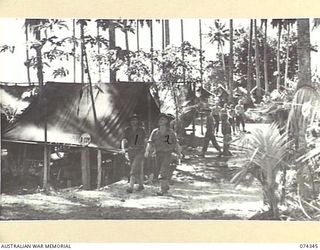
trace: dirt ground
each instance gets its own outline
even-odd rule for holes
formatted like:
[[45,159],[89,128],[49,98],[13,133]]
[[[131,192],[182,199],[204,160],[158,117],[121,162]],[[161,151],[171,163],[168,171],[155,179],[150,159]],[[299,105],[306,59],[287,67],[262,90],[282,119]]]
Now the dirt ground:
[[72,188],[55,190],[53,189],[42,193],[39,189],[37,192],[16,194],[1,194],[0,220],[56,220],[60,219],[77,220],[82,219],[86,220],[101,219],[183,219],[244,220],[248,219],[259,211],[263,206],[261,188],[256,182],[249,185],[242,184],[238,186],[233,185],[230,181],[232,174],[240,165],[236,156],[229,158],[219,158],[214,149],[209,148],[206,158],[196,156],[197,151],[190,152],[186,155],[186,159],[179,165],[174,173],[168,196],[156,196],[156,192],[159,188],[159,183],[147,183],[143,191],[126,194],[127,180],[123,180],[97,190],[83,190],[79,188]]

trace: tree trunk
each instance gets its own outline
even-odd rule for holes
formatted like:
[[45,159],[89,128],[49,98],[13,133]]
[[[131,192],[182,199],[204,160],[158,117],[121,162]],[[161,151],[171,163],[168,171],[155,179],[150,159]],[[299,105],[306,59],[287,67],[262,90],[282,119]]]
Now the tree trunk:
[[[127,54],[126,59],[127,57],[127,65],[128,69],[130,67],[130,63],[129,48],[129,41],[128,37],[127,24],[127,20],[124,20],[123,23],[124,27],[125,41],[126,50]],[[132,76],[128,75],[128,81],[131,81],[131,77]]]
[[230,19],[230,42],[229,65],[229,102],[232,102],[233,100],[233,66],[234,68],[233,62],[234,58],[233,53],[233,19]]
[[[113,24],[111,20],[109,28],[109,49],[114,50],[116,45],[116,38],[115,31],[115,27],[114,22]],[[112,83],[116,82],[116,70],[114,70],[110,68],[110,82]]]
[[76,81],[76,46],[75,35],[76,23],[74,18],[73,20],[73,54],[74,52],[73,57],[73,64],[74,80],[74,84]]
[[254,23],[254,28],[255,46],[255,56],[256,80],[256,88],[257,86],[256,92],[257,90],[256,94],[258,103],[260,103],[260,102],[262,98],[261,88],[260,75],[260,60],[259,45],[259,41],[257,35],[257,21],[255,18]]
[[311,63],[310,48],[311,44],[310,43],[310,34],[309,19],[298,19],[297,22],[298,41],[297,42],[298,64],[298,88],[305,85],[311,85]]
[[[183,19],[180,20],[181,28],[181,44],[182,48],[181,50],[182,60],[184,61],[185,56],[184,53],[184,46],[183,48],[184,42],[184,28]],[[183,69],[183,85],[185,85],[186,81],[186,72],[184,67]]]
[[29,46],[28,42],[29,43],[28,29],[28,25],[26,22],[25,25],[25,30],[26,46],[26,57],[27,65],[26,63],[27,70],[27,74],[28,84],[31,85],[30,70],[30,63],[29,59],[30,61],[29,54]]
[[[98,69],[98,81],[101,82],[101,65],[99,62]],[[100,49],[101,45],[99,40],[98,40],[97,44],[97,50],[99,56],[100,54]],[[97,37],[99,38],[97,39],[100,39],[99,24],[97,22]]]
[[137,47],[137,51],[140,51],[140,47],[139,36],[140,35],[139,32],[139,21],[137,18],[136,23],[136,33]]
[[226,78],[227,78],[226,72],[226,68],[224,54],[223,49],[221,44],[219,42],[218,47],[218,51],[219,51],[221,55],[222,65],[225,79]]
[[288,25],[287,37],[286,52],[285,70],[284,81],[284,86],[287,87],[288,74],[289,62],[289,56],[290,40],[289,42],[290,36],[290,25]]
[[[43,86],[43,71],[42,54],[42,45],[38,45],[35,50],[36,50],[37,66],[37,76],[39,84],[39,86]],[[41,38],[41,32],[38,28],[36,31],[35,37],[36,35],[36,40],[40,42]]]
[[[153,57],[153,52],[154,50],[153,45],[154,47],[153,42],[153,23],[151,19],[150,24],[150,48],[152,59]],[[151,72],[152,80],[153,82],[154,74],[154,67],[153,60],[151,60]]]
[[165,46],[165,29],[164,20],[161,21],[162,27],[162,50],[164,50]]
[[277,50],[277,83],[276,87],[277,85],[277,90],[280,90],[281,81],[280,64],[280,54],[281,38],[282,26],[280,22],[278,25],[278,33]]
[[268,63],[267,46],[267,19],[265,23],[265,27],[264,32],[265,30],[264,37],[264,57],[264,75],[265,89],[265,93],[268,94],[269,92],[268,74]]
[[165,20],[165,47],[169,45],[170,43],[170,31],[169,24],[169,20]]
[[84,42],[84,26],[83,22],[80,22],[80,31],[81,47],[81,61],[80,59],[81,65],[81,83],[84,83],[84,66],[85,68],[84,63],[84,51],[85,47]]
[[253,21],[251,18],[250,23],[250,28],[248,50],[248,57],[247,74],[247,93],[249,99],[250,97],[250,92],[252,88],[252,54],[252,41],[253,25]]

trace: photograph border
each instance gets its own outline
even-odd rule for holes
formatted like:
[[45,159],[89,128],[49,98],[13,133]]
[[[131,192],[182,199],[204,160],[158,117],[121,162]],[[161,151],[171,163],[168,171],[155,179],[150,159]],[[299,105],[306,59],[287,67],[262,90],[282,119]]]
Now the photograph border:
[[[36,242],[95,243],[118,242],[166,242],[170,243],[177,242],[234,242],[277,243],[281,242],[294,243],[300,243],[304,242],[311,243],[319,242],[320,228],[320,222],[292,222],[260,221],[223,221],[201,220],[192,221],[132,220],[128,221],[122,220],[104,220],[99,221],[81,220],[35,221],[0,221],[0,242]],[[0,18],[12,17],[16,18],[37,17],[76,18],[133,18],[225,18],[302,17],[316,17],[320,15],[320,1],[314,0],[269,0],[265,1],[251,0],[230,0],[226,1],[202,0],[102,0],[75,0],[71,1],[63,0],[21,0],[17,1],[7,0],[0,0]]]

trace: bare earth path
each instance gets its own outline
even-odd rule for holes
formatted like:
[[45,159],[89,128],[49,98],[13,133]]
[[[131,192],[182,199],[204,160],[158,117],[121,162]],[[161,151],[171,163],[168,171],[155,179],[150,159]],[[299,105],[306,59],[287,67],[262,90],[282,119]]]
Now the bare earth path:
[[123,180],[98,190],[87,191],[75,188],[50,191],[46,193],[38,193],[15,195],[4,194],[0,196],[1,201],[0,220],[22,220],[91,219],[189,219],[238,220],[248,219],[262,208],[262,195],[259,185],[255,183],[249,187],[242,185],[236,187],[229,182],[236,167],[233,163],[234,159],[218,158],[211,147],[206,158],[200,158],[196,156],[187,157],[174,173],[173,180],[169,195],[160,197],[154,194],[158,189],[158,184],[145,184],[145,190],[131,194],[126,193],[127,182]]

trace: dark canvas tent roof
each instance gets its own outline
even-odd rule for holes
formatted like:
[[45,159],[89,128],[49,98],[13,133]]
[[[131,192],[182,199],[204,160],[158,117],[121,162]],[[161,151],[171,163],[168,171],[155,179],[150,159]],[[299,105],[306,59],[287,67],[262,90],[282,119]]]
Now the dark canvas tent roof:
[[150,101],[151,117],[151,121],[155,121],[159,113],[159,109],[150,94],[148,83],[130,83],[126,82],[108,83],[101,83],[94,86],[94,94],[98,125],[95,125],[91,100],[88,85],[76,83],[65,83],[49,82],[43,87],[42,94],[37,96],[21,116],[10,126],[4,131],[2,139],[10,141],[31,142],[44,142],[44,117],[47,121],[47,141],[50,143],[60,143],[65,144],[80,145],[80,135],[87,132],[91,137],[90,147],[99,147],[111,150],[118,149],[123,131],[127,124],[128,117],[134,113],[138,113],[144,121],[148,121],[148,98]]

